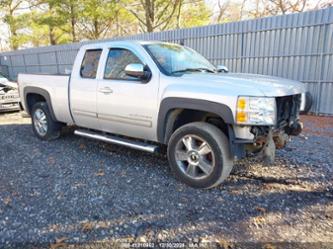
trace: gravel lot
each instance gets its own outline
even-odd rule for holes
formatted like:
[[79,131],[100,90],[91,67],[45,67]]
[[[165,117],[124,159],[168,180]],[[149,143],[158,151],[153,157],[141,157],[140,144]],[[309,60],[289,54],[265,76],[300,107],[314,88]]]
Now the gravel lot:
[[[209,241],[218,242],[221,247],[233,247],[234,243],[247,242],[259,242],[267,248],[276,248],[275,242],[331,242],[328,247],[333,245],[333,118],[317,117],[303,117],[306,128],[302,137],[294,138],[285,149],[278,151],[276,163],[272,166],[265,166],[253,160],[246,163],[239,163],[226,183],[217,188],[209,190],[201,190],[193,189],[175,180],[170,171],[165,155],[155,155],[77,137],[68,132],[60,139],[50,142],[40,141],[33,135],[30,124],[30,119],[22,118],[20,113],[0,114],[0,139],[1,143],[0,166],[0,248],[20,247],[28,242],[31,247],[47,247],[56,248],[62,245],[74,244],[78,247],[110,247],[112,242],[121,241],[149,242],[154,241],[205,242]],[[309,244],[296,244],[294,247],[320,247],[319,243]]]

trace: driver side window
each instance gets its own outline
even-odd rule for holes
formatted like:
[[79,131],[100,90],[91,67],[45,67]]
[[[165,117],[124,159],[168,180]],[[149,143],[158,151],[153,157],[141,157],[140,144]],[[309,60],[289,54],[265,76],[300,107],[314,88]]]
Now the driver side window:
[[139,80],[138,78],[129,76],[125,73],[125,69],[128,64],[136,63],[143,64],[139,58],[130,51],[126,49],[118,48],[112,48],[109,52],[106,64],[104,75],[104,79],[123,80]]

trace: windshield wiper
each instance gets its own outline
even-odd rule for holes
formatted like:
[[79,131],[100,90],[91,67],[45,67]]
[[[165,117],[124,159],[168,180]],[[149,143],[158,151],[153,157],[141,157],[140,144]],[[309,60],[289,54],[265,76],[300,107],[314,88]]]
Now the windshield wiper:
[[187,68],[185,69],[173,71],[172,70],[171,74],[178,73],[193,72],[200,72],[204,71],[212,73],[213,73],[217,72],[213,70],[208,68]]

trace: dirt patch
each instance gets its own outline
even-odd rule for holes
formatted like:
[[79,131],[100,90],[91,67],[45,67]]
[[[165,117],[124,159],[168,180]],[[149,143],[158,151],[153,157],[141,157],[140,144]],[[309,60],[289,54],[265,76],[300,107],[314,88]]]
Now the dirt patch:
[[301,120],[304,124],[304,133],[313,135],[324,136],[333,137],[333,116],[327,116],[329,117],[321,116],[303,115],[302,117],[301,115]]

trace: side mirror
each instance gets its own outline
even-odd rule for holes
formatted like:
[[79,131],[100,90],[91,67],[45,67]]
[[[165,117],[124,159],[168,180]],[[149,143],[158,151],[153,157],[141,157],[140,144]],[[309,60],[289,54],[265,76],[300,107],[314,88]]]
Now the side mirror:
[[218,65],[220,66],[217,66],[217,70],[218,72],[227,73],[229,72],[229,70],[226,66],[222,65]]
[[145,72],[144,67],[142,64],[131,63],[133,64],[129,64],[125,67],[125,71],[126,75],[133,77],[141,78],[145,76]]
[[129,64],[125,67],[125,71],[126,75],[133,77],[135,77],[141,80],[146,83],[147,82],[150,80],[151,76],[151,72],[147,66],[137,63],[131,63],[133,64]]

